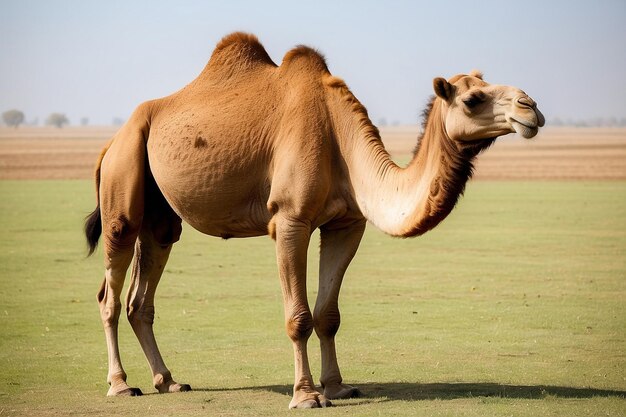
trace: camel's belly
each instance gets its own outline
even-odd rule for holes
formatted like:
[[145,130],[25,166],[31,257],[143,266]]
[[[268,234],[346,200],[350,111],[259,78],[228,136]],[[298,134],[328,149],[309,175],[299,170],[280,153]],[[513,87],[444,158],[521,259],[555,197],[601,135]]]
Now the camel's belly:
[[247,237],[267,234],[267,226],[271,217],[266,205],[270,187],[266,167],[255,167],[249,155],[239,159],[236,153],[208,149],[207,147],[183,147],[173,151],[164,152],[158,141],[148,144],[148,156],[151,170],[159,188],[175,212],[194,228],[206,234],[223,237]]

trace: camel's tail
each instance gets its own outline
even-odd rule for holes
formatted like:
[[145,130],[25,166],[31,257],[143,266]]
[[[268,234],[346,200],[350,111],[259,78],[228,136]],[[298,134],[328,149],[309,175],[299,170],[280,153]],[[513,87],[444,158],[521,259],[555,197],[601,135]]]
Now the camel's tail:
[[100,172],[102,161],[111,143],[111,140],[103,149],[96,164],[95,172],[94,176],[95,180],[97,201],[97,205],[94,211],[85,218],[84,230],[89,248],[88,256],[92,255],[95,251],[97,247],[99,238],[102,232],[102,225],[100,209],[99,189],[100,181]]
[[89,247],[88,257],[93,254],[97,247],[98,241],[102,231],[102,225],[100,212],[100,208],[99,203],[94,211],[86,217],[84,229]]

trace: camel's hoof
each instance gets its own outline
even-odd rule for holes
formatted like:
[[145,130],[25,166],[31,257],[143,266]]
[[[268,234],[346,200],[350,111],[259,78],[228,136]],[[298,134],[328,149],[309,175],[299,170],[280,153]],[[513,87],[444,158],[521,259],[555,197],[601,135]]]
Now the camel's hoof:
[[142,391],[138,388],[134,388],[129,387],[117,390],[116,390],[112,388],[108,390],[107,396],[141,396],[143,395]]
[[310,394],[306,397],[310,397],[302,400],[298,400],[295,396],[292,400],[289,406],[290,409],[303,409],[320,408],[324,408],[332,406],[332,403],[321,394],[317,393],[318,394]]
[[324,387],[324,397],[331,399],[344,399],[357,398],[362,397],[362,393],[357,387],[353,387],[348,385],[340,384],[331,385]]
[[192,391],[192,389],[190,385],[188,384],[174,384],[170,386],[169,391],[170,392],[187,392]]
[[188,384],[171,383],[169,384],[162,385],[160,386],[156,386],[157,390],[162,394],[166,393],[187,392],[192,390],[191,386]]

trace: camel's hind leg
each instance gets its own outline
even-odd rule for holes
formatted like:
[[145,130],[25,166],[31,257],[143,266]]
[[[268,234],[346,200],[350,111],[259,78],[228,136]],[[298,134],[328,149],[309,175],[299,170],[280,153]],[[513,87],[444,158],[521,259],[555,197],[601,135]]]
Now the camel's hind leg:
[[[108,203],[109,192],[105,190],[101,201],[105,204],[101,207],[103,232],[105,267],[105,278],[98,295],[98,300],[108,348],[108,360],[109,368],[107,381],[111,385],[107,395],[141,395],[141,391],[136,388],[130,388],[126,383],[126,374],[123,369],[121,362],[118,343],[118,325],[121,308],[121,294],[127,270],[133,257],[133,249],[141,222],[141,211],[129,210],[113,210]],[[143,207],[143,191],[137,196],[133,196]],[[108,177],[103,177],[103,189],[108,185]]]
[[111,245],[105,238],[105,277],[98,295],[98,299],[102,321],[104,327],[108,351],[108,374],[107,378],[110,388],[107,395],[111,396],[118,395],[142,395],[141,391],[137,388],[132,388],[125,383],[127,376],[122,366],[119,350],[118,339],[118,323],[121,310],[120,297],[127,269],[132,259],[133,253],[132,245],[125,247]]
[[191,390],[189,385],[176,383],[173,379],[160,354],[153,331],[153,324],[155,312],[154,303],[155,292],[173,244],[179,238],[181,231],[181,219],[173,213],[161,195],[158,202],[148,201],[146,205],[146,213],[135,249],[136,256],[133,268],[132,279],[127,298],[127,310],[128,318],[146,356],[152,371],[154,386],[161,393],[187,391]]
[[344,274],[358,247],[365,228],[365,221],[359,221],[347,227],[335,228],[331,225],[321,228],[321,241],[319,283],[319,289],[314,312],[314,324],[316,333],[320,340],[322,367],[320,381],[324,390],[324,395],[330,399],[349,398],[359,396],[361,392],[356,388],[342,383],[342,379],[337,360],[335,345],[335,336],[340,326],[340,315],[338,305],[338,297]]
[[104,251],[105,279],[98,294],[98,300],[108,348],[108,361],[109,365],[108,380],[110,387],[107,395],[140,395],[141,391],[136,388],[130,388],[126,382],[126,376],[121,363],[118,342],[118,322],[121,309],[120,298],[127,270],[133,257],[134,247],[143,219],[144,208],[145,160],[145,122],[138,111],[116,135],[101,161],[99,191],[99,201]]

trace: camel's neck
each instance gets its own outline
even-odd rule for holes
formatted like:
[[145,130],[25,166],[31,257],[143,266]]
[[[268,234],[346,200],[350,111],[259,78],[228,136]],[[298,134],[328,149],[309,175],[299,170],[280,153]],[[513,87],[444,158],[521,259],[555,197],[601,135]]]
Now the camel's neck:
[[[423,234],[437,225],[452,211],[472,172],[472,161],[478,152],[493,142],[489,139],[477,145],[461,149],[448,138],[443,127],[443,119],[439,100],[435,100],[429,112],[423,133],[412,161],[406,168],[399,167],[390,158],[378,136],[376,129],[362,126],[350,132],[338,132],[347,154],[346,161],[356,201],[364,216],[380,229],[391,235],[407,237]],[[366,117],[361,117],[360,123],[370,123]]]

